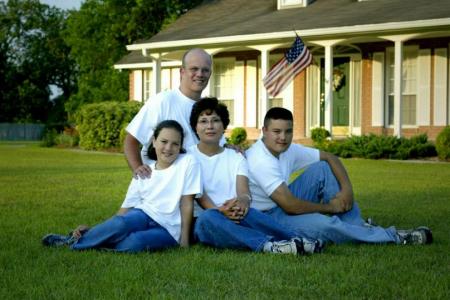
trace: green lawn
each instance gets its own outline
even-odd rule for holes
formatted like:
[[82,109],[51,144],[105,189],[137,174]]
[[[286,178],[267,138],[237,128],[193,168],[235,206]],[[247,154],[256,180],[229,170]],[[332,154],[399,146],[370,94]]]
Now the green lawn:
[[117,154],[41,148],[32,143],[11,143],[1,142],[0,150],[0,299],[88,299],[209,298],[254,299],[258,298],[313,299],[361,298],[448,299],[450,295],[450,164],[357,160],[343,160],[354,184],[355,194],[365,217],[370,216],[383,226],[394,225],[402,229],[424,224],[432,227],[435,243],[429,246],[353,245],[329,246],[323,254],[306,257],[284,256],[237,251],[222,251],[196,245],[189,250],[177,249],[164,252],[129,255],[95,251],[73,252],[67,249],[54,249],[41,246],[40,239],[46,232],[66,233],[81,223],[94,224],[112,215],[122,202],[131,176],[123,155]]

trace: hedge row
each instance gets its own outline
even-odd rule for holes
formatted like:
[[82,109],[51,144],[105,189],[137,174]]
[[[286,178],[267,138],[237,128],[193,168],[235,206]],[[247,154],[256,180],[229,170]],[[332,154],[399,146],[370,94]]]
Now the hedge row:
[[426,134],[417,135],[409,139],[400,137],[376,135],[372,134],[359,136],[353,136],[343,140],[327,140],[328,133],[322,132],[326,129],[317,128],[312,136],[315,147],[334,154],[344,158],[355,157],[373,159],[405,159],[431,157],[436,156],[436,150],[434,144],[429,142]]
[[134,101],[120,102],[103,102],[83,105],[76,115],[76,125],[80,138],[79,143],[80,147],[89,150],[109,149],[114,148],[122,148],[125,135],[125,128],[128,124],[141,108],[142,104]]

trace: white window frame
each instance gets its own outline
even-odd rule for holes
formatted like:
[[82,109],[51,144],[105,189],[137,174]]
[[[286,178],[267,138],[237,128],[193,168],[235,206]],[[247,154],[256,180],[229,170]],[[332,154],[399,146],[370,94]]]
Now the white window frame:
[[142,98],[144,103],[148,101],[148,100],[152,95],[152,76],[153,70],[151,69],[144,69],[143,72]]
[[[212,83],[211,86],[212,94],[216,96],[219,101],[228,102],[227,106],[230,114],[230,127],[234,126],[235,121],[236,109],[236,104],[234,92],[234,88],[233,88],[235,84],[234,80],[235,74],[235,65],[236,61],[235,57],[225,57],[223,58],[214,58],[213,65]],[[218,76],[223,76],[219,66],[221,64],[225,64],[231,66],[230,74],[223,74],[229,78],[227,84],[231,87],[226,87],[230,90],[226,91],[225,89],[222,93],[221,87],[218,84]]]
[[301,7],[305,7],[309,5],[311,3],[315,1],[313,0],[278,0],[277,3],[277,8],[278,10],[283,9],[296,8]]
[[[403,128],[418,128],[418,113],[419,79],[419,59],[418,61],[419,53],[419,48],[416,44],[412,46],[405,46],[403,49],[403,54],[402,69],[404,74],[407,67],[407,62],[405,58],[412,54],[415,65],[415,72],[412,73],[415,78],[406,78],[402,75],[402,101],[404,96],[415,95],[415,124],[405,124],[402,117],[401,123]],[[390,128],[394,128],[394,124],[389,124],[389,116],[390,112],[389,107],[389,97],[393,95],[393,81],[392,83],[389,81],[394,79],[394,73],[390,74],[390,66],[395,64],[394,47],[386,47],[385,72],[385,127]],[[412,85],[406,85],[405,81],[411,80],[414,79],[416,84]],[[412,94],[412,91],[404,91],[407,86],[415,88]],[[402,109],[404,109],[404,106],[402,102]]]

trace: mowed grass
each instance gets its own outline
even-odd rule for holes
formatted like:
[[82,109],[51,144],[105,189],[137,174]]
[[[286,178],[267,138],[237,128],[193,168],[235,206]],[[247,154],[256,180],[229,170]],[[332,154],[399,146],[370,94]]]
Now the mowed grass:
[[42,148],[32,143],[11,143],[1,142],[0,150],[0,299],[192,299],[202,298],[257,299],[317,299],[362,298],[385,299],[448,299],[450,295],[450,164],[359,160],[344,160],[354,186],[356,197],[365,217],[370,216],[383,226],[394,225],[401,229],[427,224],[433,231],[435,242],[427,246],[368,245],[330,245],[323,254],[303,257],[262,254],[243,251],[217,250],[197,245],[189,249],[174,249],[157,253],[123,254],[95,251],[73,252],[68,249],[43,248],[40,241],[43,235],[50,232],[65,234],[79,224],[95,224],[113,215],[122,202],[131,176],[123,155],[118,154]]

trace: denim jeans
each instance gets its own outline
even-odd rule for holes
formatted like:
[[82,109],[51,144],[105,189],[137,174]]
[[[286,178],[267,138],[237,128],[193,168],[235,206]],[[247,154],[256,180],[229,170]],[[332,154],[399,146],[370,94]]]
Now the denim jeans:
[[294,232],[287,230],[281,226],[272,218],[257,210],[250,208],[244,219],[238,224],[233,222],[216,209],[209,209],[203,212],[197,219],[195,225],[194,234],[196,238],[202,243],[219,248],[242,249],[249,249],[253,251],[262,251],[265,243],[269,241],[285,240],[290,239],[296,236]]
[[137,252],[147,250],[156,250],[171,247],[179,245],[168,231],[156,222],[140,209],[132,209],[123,215],[117,215],[95,226],[87,231],[77,242],[72,245],[72,250],[80,250],[96,248],[99,249],[111,249],[120,252]]
[[[279,207],[273,208],[265,213],[271,216],[280,224],[288,229],[293,231],[298,235],[313,239],[321,239],[326,242],[342,243],[347,242],[382,243],[394,242],[399,243],[395,227],[384,228],[377,226],[369,226],[361,217],[359,207],[354,200],[352,209],[345,213],[337,214],[330,216],[318,213],[314,213],[297,215],[288,215]],[[298,198],[317,203],[328,203],[340,190],[340,186],[327,162],[322,161],[311,165],[293,182],[289,186],[290,191]]]

